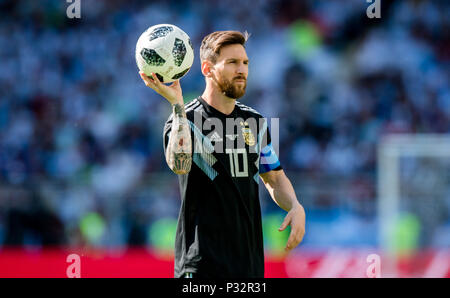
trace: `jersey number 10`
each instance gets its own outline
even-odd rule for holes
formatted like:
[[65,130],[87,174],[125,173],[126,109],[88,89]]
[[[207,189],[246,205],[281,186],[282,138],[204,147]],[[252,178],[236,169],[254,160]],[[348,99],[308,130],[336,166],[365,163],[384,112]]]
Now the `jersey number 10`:
[[[224,151],[228,154],[230,163],[230,170],[233,177],[248,177],[248,168],[247,153],[245,148],[233,149],[228,149],[228,148]],[[242,160],[243,167],[241,170],[240,166],[239,161],[239,156],[242,156]]]

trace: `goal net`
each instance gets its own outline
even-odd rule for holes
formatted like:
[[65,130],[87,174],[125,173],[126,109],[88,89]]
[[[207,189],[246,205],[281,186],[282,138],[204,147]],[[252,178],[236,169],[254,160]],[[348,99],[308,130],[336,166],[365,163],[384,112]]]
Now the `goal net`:
[[383,277],[394,277],[399,276],[399,265],[402,261],[420,252],[433,251],[438,255],[445,254],[435,266],[427,266],[428,271],[415,264],[409,264],[412,276],[419,277],[437,277],[450,267],[449,253],[450,238],[450,134],[397,134],[387,136],[382,139],[378,148],[378,200],[379,242],[382,252],[386,257],[382,267]]

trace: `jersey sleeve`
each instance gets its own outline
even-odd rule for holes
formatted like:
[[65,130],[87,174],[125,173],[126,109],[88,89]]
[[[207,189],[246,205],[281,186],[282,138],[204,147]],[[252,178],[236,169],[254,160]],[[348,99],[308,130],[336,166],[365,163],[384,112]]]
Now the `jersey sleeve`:
[[261,147],[259,167],[259,173],[262,174],[274,170],[281,170],[282,168],[278,157],[273,147],[270,132],[266,125],[264,125],[263,130],[265,126],[265,131],[263,131],[263,137],[261,141]]

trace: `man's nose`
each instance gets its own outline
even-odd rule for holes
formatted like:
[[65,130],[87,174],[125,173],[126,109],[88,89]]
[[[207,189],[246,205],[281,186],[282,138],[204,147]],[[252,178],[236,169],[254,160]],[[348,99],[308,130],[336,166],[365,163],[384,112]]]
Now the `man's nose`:
[[247,72],[246,64],[245,66],[242,62],[241,65],[240,63],[236,71],[239,74],[246,74]]

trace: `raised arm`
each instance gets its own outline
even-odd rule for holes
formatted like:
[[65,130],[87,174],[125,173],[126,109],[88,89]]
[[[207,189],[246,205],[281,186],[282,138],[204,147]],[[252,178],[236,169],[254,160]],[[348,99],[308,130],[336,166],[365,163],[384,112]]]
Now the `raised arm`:
[[186,174],[191,170],[192,156],[192,143],[190,133],[190,128],[186,116],[181,87],[178,79],[169,86],[162,84],[154,73],[149,77],[144,73],[140,72],[141,77],[147,86],[151,88],[170,102],[173,108],[173,115],[172,128],[169,135],[169,139],[165,154],[166,161],[172,171],[177,174]]

